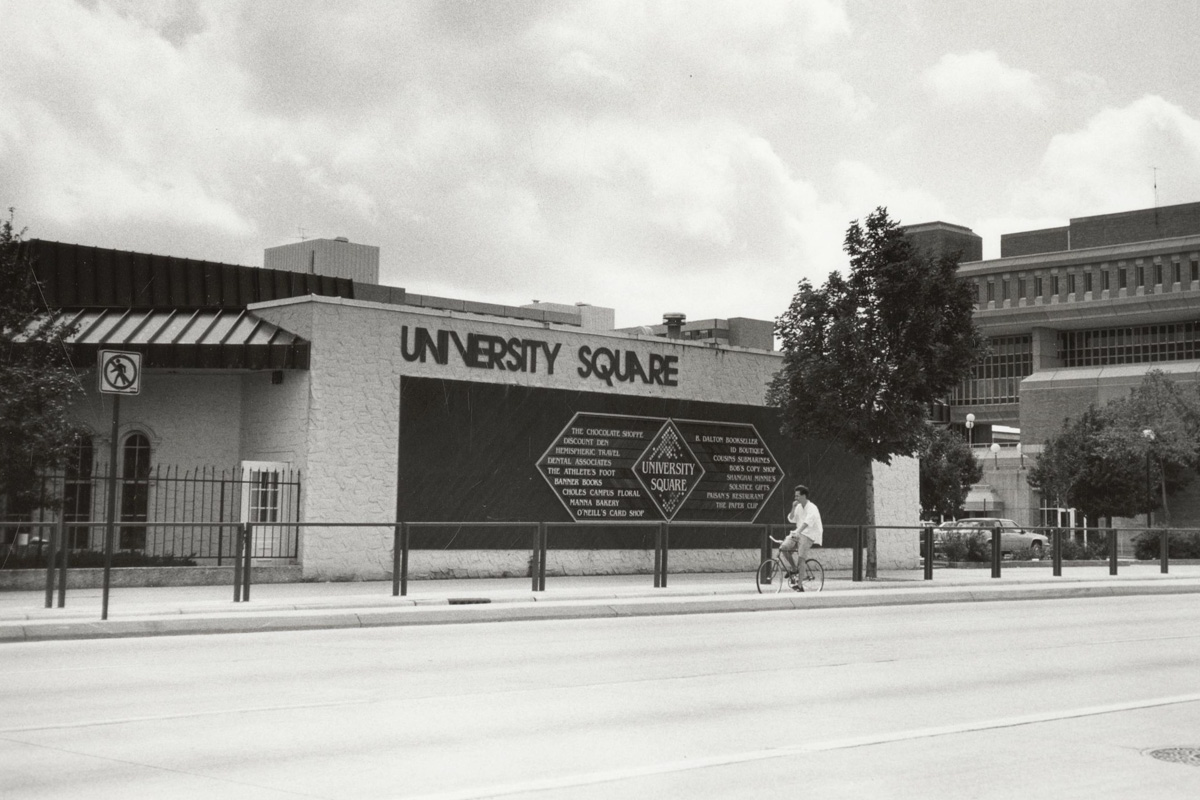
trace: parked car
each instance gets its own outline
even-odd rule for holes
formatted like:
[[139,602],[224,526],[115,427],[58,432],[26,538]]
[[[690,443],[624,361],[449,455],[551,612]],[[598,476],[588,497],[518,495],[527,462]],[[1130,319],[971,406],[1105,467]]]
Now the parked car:
[[995,518],[968,518],[955,521],[945,522],[938,526],[934,534],[936,552],[950,534],[964,535],[979,534],[990,542],[991,532],[996,528],[1001,529],[1001,552],[1010,554],[1027,549],[1039,559],[1049,546],[1049,537],[1043,534],[1023,529],[1011,519]]

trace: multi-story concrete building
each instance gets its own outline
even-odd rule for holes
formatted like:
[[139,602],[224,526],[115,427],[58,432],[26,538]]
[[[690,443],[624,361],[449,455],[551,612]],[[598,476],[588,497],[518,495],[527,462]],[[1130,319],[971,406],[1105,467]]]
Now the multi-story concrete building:
[[[1010,517],[1026,525],[1056,520],[1057,509],[1049,509],[1025,481],[1025,472],[1045,441],[1062,429],[1064,420],[1131,391],[1151,368],[1162,370],[1180,382],[1200,382],[1200,202],[1179,205],[1071,219],[1067,226],[1002,235],[1000,258],[970,260],[965,255],[959,274],[974,284],[977,297],[975,319],[991,346],[991,352],[950,399],[951,421],[971,439],[985,467],[985,477],[968,498],[969,513]],[[936,223],[906,229],[921,246],[976,252],[976,236],[967,229]],[[1200,498],[1170,498],[1173,524],[1200,524]],[[1019,428],[1019,443],[1002,441]],[[970,432],[965,427],[968,413],[975,418]]]

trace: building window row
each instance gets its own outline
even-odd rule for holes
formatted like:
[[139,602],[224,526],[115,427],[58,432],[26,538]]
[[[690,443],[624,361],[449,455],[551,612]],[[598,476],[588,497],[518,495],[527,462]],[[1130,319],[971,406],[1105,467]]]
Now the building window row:
[[1065,332],[1058,333],[1058,354],[1063,367],[1078,367],[1165,361],[1200,360],[1200,321],[1178,323]]
[[972,368],[972,376],[957,387],[951,395],[950,402],[951,406],[971,406],[1016,403],[1019,398],[1019,387],[1021,380],[1031,374],[1033,365],[1032,348],[1032,338],[1029,334],[1016,336],[994,337],[988,340],[988,354]]
[[1153,259],[1135,259],[1133,264],[1119,262],[1115,265],[1085,266],[1071,269],[1060,274],[1046,269],[1035,272],[1029,281],[1024,273],[1013,278],[997,276],[974,278],[977,303],[981,304],[999,301],[1018,302],[1023,299],[1028,302],[1096,291],[1097,283],[1100,291],[1111,291],[1114,281],[1118,290],[1143,289],[1163,286],[1165,279],[1180,285],[1200,282],[1200,257],[1193,254]]

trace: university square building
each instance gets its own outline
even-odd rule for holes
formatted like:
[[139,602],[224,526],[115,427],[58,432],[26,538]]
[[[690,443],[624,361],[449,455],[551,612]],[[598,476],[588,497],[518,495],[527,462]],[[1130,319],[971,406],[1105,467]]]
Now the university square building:
[[[1048,438],[1060,432],[1066,418],[1077,418],[1088,406],[1129,394],[1151,368],[1161,370],[1180,383],[1193,384],[1200,380],[1200,203],[1185,204],[1070,219],[1067,226],[1002,235],[1000,259],[982,260],[980,238],[969,229],[940,222],[908,227],[907,233],[924,247],[965,253],[959,275],[973,283],[976,295],[975,321],[991,344],[991,353],[950,398],[951,421],[972,443],[985,475],[968,497],[967,512],[974,516],[1004,516],[1025,525],[1083,524],[1069,509],[1055,508],[1027,486],[1026,471]],[[1194,486],[1168,499],[1172,526],[1200,525],[1200,491]],[[974,414],[973,428],[966,429],[967,414]]]
[[[110,473],[117,477],[117,550],[184,557],[201,565],[228,563],[236,524],[251,523],[257,562],[313,579],[381,579],[392,575],[394,521],[408,523],[411,577],[528,575],[532,523],[547,523],[549,573],[652,572],[658,527],[669,522],[672,570],[752,570],[759,557],[760,523],[783,523],[795,484],[808,484],[828,526],[822,558],[830,568],[849,567],[854,527],[867,521],[860,462],[834,443],[784,438],[775,411],[762,405],[766,387],[781,362],[762,320],[706,320],[692,329],[682,314],[666,314],[662,325],[614,331],[612,309],[538,302],[519,307],[419,295],[379,283],[379,249],[342,240],[312,240],[266,250],[263,267],[248,267],[42,241],[27,242],[48,304],[79,326],[71,344],[79,372],[94,370],[100,351],[132,352],[141,356],[140,394],[121,398],[116,464],[109,463],[112,396],[99,393],[94,372],[85,377],[86,396],[72,411],[88,432],[65,474],[50,481],[64,499],[62,520],[71,550],[99,548]],[[876,469],[876,524],[914,527],[919,511],[916,461],[905,458]],[[880,568],[917,566],[916,529],[880,533]]]

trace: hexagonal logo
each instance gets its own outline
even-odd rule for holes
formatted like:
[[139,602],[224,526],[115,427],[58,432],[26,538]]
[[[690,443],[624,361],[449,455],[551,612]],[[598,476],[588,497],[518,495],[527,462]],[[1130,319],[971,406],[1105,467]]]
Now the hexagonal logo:
[[672,421],[668,419],[663,425],[634,465],[634,473],[667,521],[673,518],[704,475],[702,466]]

